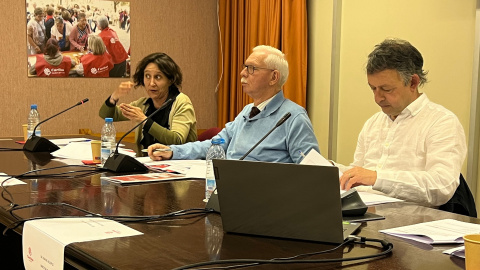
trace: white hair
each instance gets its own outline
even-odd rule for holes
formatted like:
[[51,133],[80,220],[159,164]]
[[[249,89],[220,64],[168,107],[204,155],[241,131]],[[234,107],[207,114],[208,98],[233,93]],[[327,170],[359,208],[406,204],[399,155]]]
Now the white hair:
[[285,59],[285,55],[281,51],[276,48],[266,45],[259,45],[252,49],[253,52],[258,51],[263,51],[267,53],[267,57],[264,60],[264,64],[265,62],[267,68],[278,70],[280,74],[279,82],[280,88],[284,85],[287,80],[289,73],[289,69],[287,60]]

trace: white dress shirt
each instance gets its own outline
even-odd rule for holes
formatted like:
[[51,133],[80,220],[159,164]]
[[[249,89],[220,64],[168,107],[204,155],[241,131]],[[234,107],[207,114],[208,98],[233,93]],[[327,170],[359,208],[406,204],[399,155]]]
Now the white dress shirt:
[[268,104],[275,96],[275,95],[270,98],[264,101],[255,107],[257,107],[261,112]]
[[430,101],[425,93],[423,94],[403,110],[401,114],[393,121],[384,112],[379,112],[372,116],[365,124],[359,136],[353,162],[350,167],[339,166],[342,171],[357,166],[377,171],[377,179],[373,189],[384,193],[389,196],[414,202],[428,206],[438,206],[447,202],[453,195],[459,183],[459,176],[466,154],[466,146],[464,130],[458,119],[452,112],[441,106]]

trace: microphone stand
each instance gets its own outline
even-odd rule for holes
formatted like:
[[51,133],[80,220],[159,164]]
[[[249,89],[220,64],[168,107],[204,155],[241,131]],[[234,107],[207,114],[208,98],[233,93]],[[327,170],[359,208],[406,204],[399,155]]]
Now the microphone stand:
[[36,136],[35,133],[38,126],[43,123],[75,107],[83,104],[89,101],[89,100],[90,99],[86,98],[85,99],[72,106],[40,122],[35,126],[32,134],[27,140],[24,145],[23,150],[29,151],[32,152],[52,152],[57,150],[60,149],[59,147],[47,139],[43,137]]
[[244,158],[250,154],[257,146],[277,128],[285,122],[291,115],[291,113],[290,112],[286,113],[268,133],[261,139],[248,151],[238,160],[244,160]]
[[[291,115],[291,113],[287,112],[276,124],[267,134],[263,137],[238,160],[244,160],[245,157],[252,151],[277,128],[283,124]],[[220,213],[220,208],[218,200],[218,193],[215,192],[216,189],[215,189],[207,203],[205,209],[211,209],[216,212]]]
[[118,150],[120,143],[126,135],[130,134],[132,131],[152,117],[160,111],[169,105],[175,99],[170,99],[165,101],[161,107],[147,117],[142,121],[136,125],[130,130],[123,135],[117,143],[115,151],[112,153],[110,155],[103,166],[104,169],[114,172],[144,172],[148,171],[148,168],[133,157],[123,154],[119,153]]

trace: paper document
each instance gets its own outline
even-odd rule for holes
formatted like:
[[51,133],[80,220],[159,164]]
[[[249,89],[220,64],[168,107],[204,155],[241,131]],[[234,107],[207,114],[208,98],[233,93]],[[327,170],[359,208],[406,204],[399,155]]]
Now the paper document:
[[64,163],[66,165],[84,165],[84,163],[80,159],[62,158],[53,158],[52,161],[61,162],[59,163]]
[[173,172],[183,174],[188,178],[204,179],[206,174],[206,160],[176,160],[154,161],[147,157],[138,157],[137,160],[145,165],[149,168],[155,171],[164,172]]
[[428,244],[446,244],[463,243],[463,235],[480,233],[480,224],[469,223],[451,219],[443,219],[445,220],[440,220],[422,223],[390,229],[380,230],[380,232],[391,235]]
[[50,141],[58,146],[64,146],[70,143],[71,142],[90,142],[91,140],[92,139],[82,138],[65,138],[63,139],[51,139]]
[[[0,183],[4,183],[3,184],[4,187],[9,186],[24,184],[26,184],[26,183],[15,178],[11,178],[4,173],[0,173]],[[7,179],[9,180],[6,180]]]
[[[364,203],[368,206],[385,203],[402,201],[402,200],[390,197],[383,195],[372,193],[359,191],[358,192]],[[330,166],[334,166],[331,162],[326,159],[319,153],[315,149],[311,149],[310,151],[299,164],[311,165]],[[339,178],[344,174],[339,171]],[[341,193],[346,192],[343,190],[341,190]]]
[[403,201],[403,200],[383,195],[368,192],[362,191],[358,191],[359,194],[362,199],[363,202],[368,206],[376,205],[386,203],[396,202],[400,202]]
[[454,256],[465,259],[465,246],[461,246],[459,247],[458,247],[450,249],[443,251],[444,254],[448,254]]
[[[314,149],[311,149],[308,154],[304,157],[300,163],[300,164],[309,165],[332,166],[333,166],[331,162],[326,159],[318,152]],[[339,171],[339,177],[341,177],[343,173]]]
[[[357,188],[357,192],[364,203],[368,206],[376,205],[386,203],[395,202],[399,202],[404,201],[399,199],[390,197],[383,195],[368,192],[364,191],[358,191],[358,189]],[[345,190],[340,190],[340,195],[348,191]]]
[[144,183],[149,182],[170,181],[188,179],[184,174],[170,173],[165,172],[163,173],[155,173],[139,174],[129,175],[115,176],[101,177],[101,180],[105,180],[122,184]]
[[[89,142],[72,142],[57,150],[51,153],[54,157],[70,159],[87,160],[92,160],[92,156],[91,143]],[[134,151],[129,149],[119,148],[119,153],[124,154],[135,157],[136,153]]]
[[69,244],[75,242],[81,242],[106,239],[139,235],[144,234],[115,221],[100,218],[86,217],[80,217],[76,218],[56,218],[35,220],[24,222],[22,244],[24,265],[27,270],[38,269],[48,269],[50,270],[63,269],[64,263],[64,247]]

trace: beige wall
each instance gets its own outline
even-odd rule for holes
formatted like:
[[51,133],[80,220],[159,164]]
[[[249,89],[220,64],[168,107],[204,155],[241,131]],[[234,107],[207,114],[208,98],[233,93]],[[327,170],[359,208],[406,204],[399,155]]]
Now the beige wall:
[[366,119],[379,110],[378,106],[374,103],[371,91],[367,84],[364,69],[367,54],[373,49],[373,45],[380,42],[386,37],[398,37],[410,41],[422,54],[424,58],[424,69],[429,71],[429,81],[421,91],[427,93],[431,100],[441,104],[455,113],[459,117],[467,135],[470,112],[470,98],[473,63],[473,57],[475,10],[475,0],[463,1],[462,5],[458,5],[458,1],[452,0],[437,1],[433,0],[416,1],[412,0],[402,1],[366,0],[360,1],[343,1],[341,54],[340,65],[339,128],[338,160],[344,164],[351,161],[356,143],[355,139]]
[[[427,93],[431,100],[444,106],[454,112],[459,118],[468,137],[469,131],[470,108],[475,30],[474,32],[476,0],[464,0],[461,5],[455,0],[425,0],[421,1],[413,0],[346,0],[342,1],[328,0],[309,0],[310,40],[310,71],[308,85],[308,108],[322,152],[326,155],[326,142],[337,141],[335,154],[337,161],[346,164],[352,162],[358,134],[366,120],[380,109],[375,103],[370,89],[367,84],[364,68],[367,56],[374,46],[387,37],[396,37],[408,40],[422,52],[425,64],[424,68],[429,71],[428,77],[430,81],[419,91]],[[331,52],[332,34],[324,28],[340,30],[340,36],[338,80],[338,131],[333,139],[328,137],[330,114],[326,106],[330,108],[330,76],[328,69],[332,60]],[[335,14],[341,18],[341,29],[333,27],[333,11],[332,7],[334,2],[341,4],[341,10]],[[465,174],[467,161],[462,172]],[[323,70],[327,74],[320,74]]]
[[312,122],[322,155],[328,157],[329,130],[330,100],[330,81],[331,71],[332,31],[333,9],[333,1],[329,0],[309,0],[308,5],[308,16],[309,34],[308,43],[309,51],[307,94],[307,109]]
[[[0,4],[0,9],[7,12],[9,16],[0,16],[0,24],[4,30],[0,44],[0,81],[2,85],[0,92],[1,104],[0,109],[1,123],[0,136],[22,136],[21,124],[26,122],[30,104],[37,102],[42,118],[46,118],[74,104],[85,97],[91,101],[42,125],[42,134],[61,134],[78,133],[79,128],[89,128],[99,134],[103,122],[98,115],[99,107],[123,79],[108,79],[70,78],[63,79],[27,78],[26,61],[26,18],[23,0],[2,0]],[[151,52],[162,51],[170,55],[182,69],[184,77],[183,90],[192,100],[197,116],[198,128],[203,129],[216,125],[216,101],[215,88],[217,84],[217,50],[218,36],[216,0],[203,0],[199,1],[187,0],[131,0],[131,61],[133,70],[140,59]],[[117,131],[125,131],[132,127],[132,123],[116,123]],[[123,101],[130,101],[144,95],[144,89],[140,89]]]

